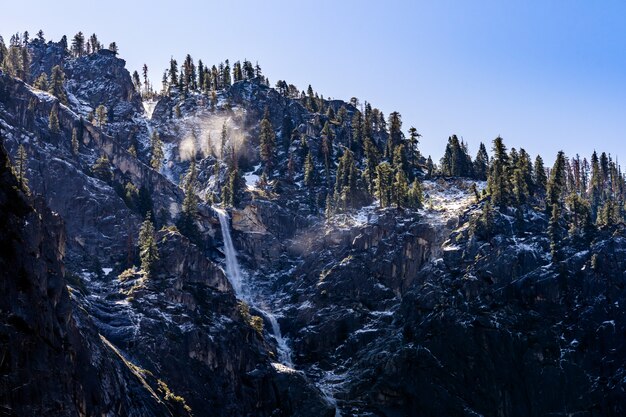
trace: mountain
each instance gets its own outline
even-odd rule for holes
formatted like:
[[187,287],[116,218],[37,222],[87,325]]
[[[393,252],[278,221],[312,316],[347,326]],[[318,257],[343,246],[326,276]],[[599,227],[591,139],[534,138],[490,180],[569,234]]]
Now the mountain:
[[[551,171],[519,149],[507,151],[499,137],[494,143],[494,156],[469,157],[466,144],[451,135],[439,167],[419,152],[417,131],[402,132],[400,114],[393,112],[387,121],[370,103],[323,99],[310,88],[305,93],[281,80],[274,87],[248,61],[223,64],[199,68],[188,55],[180,71],[174,60],[160,94],[129,73],[114,50],[51,42],[14,40],[5,50],[0,78],[0,179],[2,308],[0,408],[3,415],[264,416],[549,416],[618,416],[626,411],[625,271],[626,231],[623,224],[624,178],[612,159],[597,158],[590,180],[576,172],[576,160],[558,159]],[[11,66],[10,56],[28,56],[26,61]],[[56,85],[52,73],[64,75]]]

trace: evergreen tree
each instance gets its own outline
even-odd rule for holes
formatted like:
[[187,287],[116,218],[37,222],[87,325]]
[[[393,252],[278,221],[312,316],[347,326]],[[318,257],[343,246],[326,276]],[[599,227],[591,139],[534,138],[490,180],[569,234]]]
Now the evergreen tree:
[[228,139],[228,133],[227,128],[226,121],[224,121],[221,132],[220,141],[220,160],[224,161],[225,155],[226,155],[226,151]]
[[421,185],[417,179],[414,179],[410,186],[408,190],[407,199],[407,207],[413,208],[417,209],[422,207],[423,203],[423,193]]
[[494,233],[494,212],[492,204],[490,200],[486,200],[482,208],[481,214],[478,218],[474,224],[472,228],[472,233],[479,238],[488,241],[493,237]]
[[158,131],[154,130],[151,136],[151,156],[150,163],[151,167],[157,171],[160,171],[163,161],[164,155],[163,148],[163,144],[160,138]]
[[92,172],[95,177],[109,183],[112,179],[111,165],[107,156],[103,154],[95,163],[92,167]]
[[19,186],[26,194],[30,193],[28,185],[28,180],[26,176],[28,164],[28,157],[27,152],[24,146],[21,143],[18,147],[17,154],[13,171],[16,178]]
[[508,155],[504,144],[502,138],[498,136],[493,143],[493,150],[494,154],[488,180],[487,188],[488,192],[491,196],[492,202],[494,206],[498,206],[501,210],[505,209],[511,201],[511,186],[509,176],[509,172],[510,168]]
[[465,144],[459,141],[456,135],[452,135],[448,140],[444,156],[441,160],[441,173],[446,176],[459,177],[473,177],[473,168],[471,158],[467,153],[467,149]]
[[180,213],[176,223],[177,227],[181,233],[189,238],[192,242],[199,243],[200,238],[199,231],[196,225],[196,221],[198,208],[198,198],[195,193],[197,182],[196,164],[194,159],[192,158],[189,168],[182,182],[182,186],[184,193],[184,197]]
[[485,145],[481,141],[474,163],[474,173],[475,179],[482,181],[488,180],[487,179],[489,168],[489,157]]
[[57,134],[60,132],[60,128],[58,114],[58,106],[54,104],[50,112],[48,125],[49,129],[53,134]]
[[276,153],[275,133],[269,118],[269,112],[266,110],[264,117],[261,122],[260,127],[260,151],[261,159],[264,164],[264,171],[268,177],[268,178],[272,176]]
[[169,75],[170,80],[169,82],[170,86],[178,86],[178,65],[176,60],[172,57],[170,60],[170,64]]
[[533,168],[532,163],[530,159],[530,156],[522,147],[519,152],[519,158],[518,156],[517,164],[515,168],[519,170],[526,189],[527,197],[531,195],[532,191],[534,190],[533,173]]
[[394,202],[392,190],[394,181],[394,172],[391,166],[388,162],[382,162],[377,166],[376,173],[376,193],[381,209],[390,206]]
[[385,150],[385,158],[392,158],[394,154],[395,147],[402,143],[404,136],[402,132],[402,125],[401,116],[399,112],[392,112],[389,117],[389,133],[387,143]]
[[426,177],[428,178],[432,178],[435,169],[434,164],[430,155],[429,155],[427,159],[426,168]]
[[61,103],[67,105],[68,103],[68,99],[63,85],[65,77],[64,73],[60,66],[56,65],[52,69],[50,77],[50,81],[48,85],[48,92],[54,96],[58,98]]
[[560,227],[558,221],[560,217],[561,210],[558,204],[554,204],[547,207],[551,207],[551,216],[549,222],[548,229],[548,233],[550,240],[550,246],[553,262],[557,262],[561,260],[561,238]]
[[599,159],[596,152],[594,151],[591,158],[591,168],[590,191],[590,201],[592,214],[592,218],[597,219],[599,209],[601,204],[603,187],[603,180],[600,166]]
[[406,157],[405,149],[403,144],[400,144],[394,148],[393,157],[393,167],[395,171],[402,171],[406,178],[408,171],[408,163]]
[[198,60],[198,77],[197,86],[198,90],[204,90],[205,86],[204,80],[205,74],[205,68],[203,63],[202,60]]
[[115,41],[114,41],[110,43],[108,47],[108,50],[115,53],[115,55],[117,55],[119,51],[119,49]]
[[76,57],[82,57],[85,51],[85,40],[84,36],[82,32],[78,32],[74,37],[72,41],[72,54]]
[[376,177],[377,167],[379,163],[380,155],[378,149],[368,137],[364,141],[365,165],[363,176],[367,190],[370,195],[374,195],[376,186],[375,181]]
[[558,205],[561,209],[563,197],[566,190],[565,156],[563,151],[559,151],[552,169],[550,173],[550,177],[547,188],[547,195],[546,208],[550,214],[553,206]]
[[132,75],[133,86],[138,93],[141,93],[141,82],[140,78],[139,73],[135,70]]
[[77,156],[79,149],[78,128],[73,128],[72,133],[71,145],[72,153]]
[[149,88],[148,69],[148,68],[147,64],[144,63],[142,68],[142,72],[144,83],[143,81],[144,88],[144,92],[148,94]]
[[535,160],[534,166],[533,185],[533,194],[541,198],[546,195],[547,187],[547,177],[544,165],[543,160],[539,154]]
[[196,68],[192,58],[188,53],[183,64],[183,84],[181,87],[191,91],[195,90],[197,86],[196,75]]
[[622,219],[619,211],[619,207],[615,201],[611,198],[607,199],[599,211],[597,217],[596,224],[599,226],[611,227],[619,223]]
[[357,111],[356,110],[351,121],[351,133],[349,141],[348,146],[351,150],[356,151],[360,146],[363,142],[364,147],[364,140],[363,136],[362,125],[363,121],[361,112]]
[[355,162],[353,153],[349,149],[345,149],[344,153],[340,159],[338,165],[334,193],[335,199],[337,206],[342,211],[357,207],[357,183],[358,173]]
[[107,108],[103,105],[101,103],[96,109],[95,117],[96,117],[97,126],[101,128],[107,123],[108,119],[108,112]]
[[574,236],[579,236],[588,237],[592,230],[591,210],[589,202],[575,192],[571,192],[565,201],[569,212],[570,221],[569,224],[569,233]]
[[141,267],[147,276],[150,276],[154,271],[155,262],[159,259],[158,246],[157,248],[154,227],[150,212],[148,212],[140,228],[138,242],[141,263]]
[[392,203],[396,205],[397,208],[406,207],[408,200],[408,190],[409,192],[408,182],[404,171],[400,169],[397,169],[394,177],[394,181],[392,187]]
[[420,154],[418,149],[419,141],[422,135],[418,133],[416,128],[412,126],[409,130],[408,145],[407,152],[410,165],[411,169],[410,174],[416,166],[416,161],[420,158]]
[[529,191],[522,171],[519,167],[514,170],[512,181],[513,190],[513,194],[514,200],[517,205],[521,205],[526,203],[528,199],[529,195]]
[[306,157],[304,165],[304,184],[309,187],[311,187],[315,185],[317,181],[316,174],[315,166],[313,160],[311,152],[309,151]]
[[43,91],[48,91],[48,78],[46,74],[42,72],[39,76],[35,81],[33,85],[36,88]]

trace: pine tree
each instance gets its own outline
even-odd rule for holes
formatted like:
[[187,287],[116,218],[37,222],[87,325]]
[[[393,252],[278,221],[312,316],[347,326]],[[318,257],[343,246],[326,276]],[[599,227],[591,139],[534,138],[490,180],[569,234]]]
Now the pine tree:
[[434,164],[430,155],[429,155],[427,159],[426,168],[426,177],[428,178],[432,178],[435,169]]
[[77,155],[79,151],[79,147],[78,130],[77,128],[73,128],[72,133],[71,145],[72,153],[75,155]]
[[115,55],[117,55],[119,51],[119,49],[115,41],[114,41],[110,43],[108,47],[108,50],[115,53]]
[[569,222],[569,233],[574,236],[579,236],[588,237],[588,236],[592,230],[591,211],[589,202],[575,192],[571,192],[565,201],[569,212],[570,221]]
[[224,121],[221,132],[220,141],[220,160],[224,161],[225,155],[226,155],[226,151],[228,139],[228,133],[227,128],[226,121]]
[[58,98],[61,103],[67,105],[68,103],[68,99],[63,85],[65,77],[64,73],[60,66],[56,65],[52,69],[50,77],[50,81],[48,85],[48,92],[54,96]]
[[411,169],[411,174],[416,165],[416,160],[421,156],[418,149],[419,141],[422,135],[418,133],[416,128],[412,126],[409,130],[408,145],[407,152],[410,165]]
[[159,133],[155,129],[151,136],[151,156],[150,163],[151,167],[157,171],[161,169],[164,157],[163,146]]
[[551,216],[549,222],[548,229],[548,233],[550,240],[550,245],[553,262],[557,262],[561,260],[561,240],[560,227],[558,221],[560,217],[561,210],[558,204],[554,204],[551,206]]
[[48,126],[50,131],[54,134],[58,134],[60,132],[60,128],[58,114],[58,106],[54,104],[50,112],[49,118],[49,122]]
[[452,135],[448,140],[444,156],[441,160],[441,173],[446,176],[459,177],[473,177],[473,168],[471,158],[467,153],[467,148],[465,144],[459,141],[456,135]]
[[529,195],[529,191],[522,171],[519,167],[514,170],[512,181],[513,191],[513,196],[514,200],[517,205],[521,205],[526,203],[528,199]]
[[155,262],[159,260],[158,246],[157,248],[154,227],[150,212],[148,212],[140,228],[138,239],[138,243],[141,262],[141,267],[147,276],[150,276],[154,271]]
[[492,202],[488,200],[483,205],[481,214],[476,221],[472,228],[472,233],[483,240],[488,241],[493,237],[494,231],[494,214]]
[[597,218],[602,199],[603,184],[603,180],[600,166],[599,159],[596,152],[594,151],[591,158],[591,168],[590,191],[590,199],[592,214],[592,218],[596,219]]
[[275,133],[269,118],[269,112],[266,110],[264,117],[261,122],[260,127],[260,135],[259,139],[260,145],[260,155],[264,165],[264,171],[269,179],[272,176],[276,153]]
[[413,208],[417,209],[422,207],[423,203],[423,193],[421,185],[417,179],[414,179],[409,188],[407,196],[407,207]]
[[530,159],[530,156],[522,147],[519,152],[519,155],[516,167],[516,169],[519,169],[521,174],[522,179],[525,184],[526,193],[528,198],[531,195],[534,189],[533,172],[533,168],[532,163]]
[[392,158],[394,154],[395,147],[403,142],[404,136],[402,132],[402,125],[401,116],[399,112],[392,112],[389,117],[389,133],[387,143],[385,150],[385,158]]
[[535,160],[534,166],[533,177],[533,194],[541,198],[546,195],[547,187],[547,177],[544,165],[543,160],[539,154]]
[[508,155],[505,146],[501,137],[497,137],[493,143],[493,147],[494,155],[488,179],[487,189],[491,197],[492,204],[499,207],[503,211],[511,201],[511,186],[509,176],[509,172],[510,168]]
[[74,37],[72,41],[72,54],[76,57],[82,57],[85,51],[85,40],[84,36],[82,32],[78,32]]
[[335,185],[334,190],[334,200],[338,203],[337,206],[343,211],[356,207],[357,203],[357,179],[358,175],[354,157],[354,155],[349,149],[345,149],[344,153],[340,159],[338,165]]
[[306,157],[304,165],[304,184],[309,187],[316,185],[316,173],[312,155],[310,151],[309,151]]
[[486,181],[489,169],[489,157],[485,145],[481,141],[474,163],[474,173],[475,179],[482,181]]
[[149,90],[149,84],[148,73],[148,69],[147,64],[144,63],[142,68],[142,72],[144,83],[143,81],[144,88],[144,92],[147,94]]
[[107,156],[103,154],[95,163],[92,167],[92,172],[95,177],[100,179],[106,182],[110,182],[112,180],[111,165]]
[[133,73],[131,78],[132,78],[133,85],[135,89],[138,93],[141,93],[141,82],[139,74],[136,70]]
[[170,80],[169,82],[170,86],[178,86],[178,65],[176,60],[172,57],[170,60],[170,64],[169,75]]
[[108,111],[106,107],[102,104],[101,103],[96,109],[95,115],[97,124],[97,126],[101,128],[107,123],[108,119]]
[[550,177],[547,188],[546,210],[550,213],[552,212],[552,207],[558,205],[561,209],[563,197],[566,190],[565,156],[563,151],[559,151],[552,169],[550,173]]
[[42,72],[39,76],[35,81],[33,85],[36,88],[43,91],[48,91],[48,78],[46,74]]
[[189,238],[192,242],[199,243],[200,238],[199,231],[196,225],[196,221],[198,209],[198,198],[195,193],[197,182],[196,164],[194,159],[192,159],[188,170],[182,182],[182,186],[184,193],[184,197],[180,213],[176,223],[177,227],[181,233]]
[[375,181],[376,177],[377,167],[379,163],[380,155],[378,149],[368,137],[364,141],[365,167],[363,174],[363,176],[367,190],[370,195],[374,195],[375,191]]
[[400,144],[394,148],[393,157],[393,167],[395,171],[402,171],[405,177],[407,176],[408,172],[408,163],[406,157],[405,149],[403,144]]
[[391,166],[388,162],[382,162],[377,166],[376,173],[376,194],[379,200],[380,207],[383,208],[390,206],[393,202],[392,190],[394,179],[394,172]]
[[24,146],[21,143],[18,147],[17,154],[13,171],[16,178],[19,186],[26,194],[30,193],[28,185],[28,180],[26,176],[28,164],[28,157],[27,152]]
[[406,207],[408,200],[408,182],[405,174],[403,170],[397,169],[394,177],[394,181],[392,187],[392,203],[396,205],[397,208]]

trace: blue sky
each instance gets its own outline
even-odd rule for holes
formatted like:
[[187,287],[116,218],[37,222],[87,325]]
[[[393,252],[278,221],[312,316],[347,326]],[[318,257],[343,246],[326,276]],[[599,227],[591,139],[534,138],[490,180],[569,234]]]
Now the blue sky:
[[286,1],[127,1],[111,0],[96,2],[51,1],[8,2],[1,6],[0,32],[6,39],[14,32],[45,30],[46,37],[57,40],[65,33],[70,39],[79,29],[88,35],[95,32],[104,44],[115,40],[131,72],[146,62],[156,84],[172,55],[180,62],[186,53],[212,64],[228,58],[258,60],[273,85],[280,78],[305,90],[308,84],[326,97],[367,100],[386,114],[397,109],[402,114],[405,130],[414,125],[422,134],[422,152],[440,158],[448,136],[454,133],[466,139],[473,155],[480,141],[489,142],[500,134],[509,148],[522,146],[533,155],[540,153],[550,162],[560,148],[570,155],[587,155],[597,148],[625,158],[623,150],[626,122],[626,1],[537,1],[509,2],[485,0],[463,1]]

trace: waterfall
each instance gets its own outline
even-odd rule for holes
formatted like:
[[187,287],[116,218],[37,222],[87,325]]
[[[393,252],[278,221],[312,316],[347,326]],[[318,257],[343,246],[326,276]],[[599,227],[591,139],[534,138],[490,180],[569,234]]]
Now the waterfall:
[[279,362],[288,367],[292,368],[291,350],[281,332],[280,327],[275,315],[267,310],[260,307],[251,296],[250,291],[246,291],[243,286],[243,275],[240,268],[230,232],[230,228],[228,216],[225,210],[215,207],[213,207],[219,218],[222,235],[224,243],[224,251],[225,257],[226,275],[232,286],[237,297],[245,301],[261,313],[271,325],[272,330],[272,334],[276,342]]
[[242,297],[242,275],[236,256],[236,252],[232,240],[230,232],[227,214],[224,209],[213,208],[218,215],[224,243],[224,247],[226,266],[226,273],[227,277],[234,289],[236,296],[240,298]]

